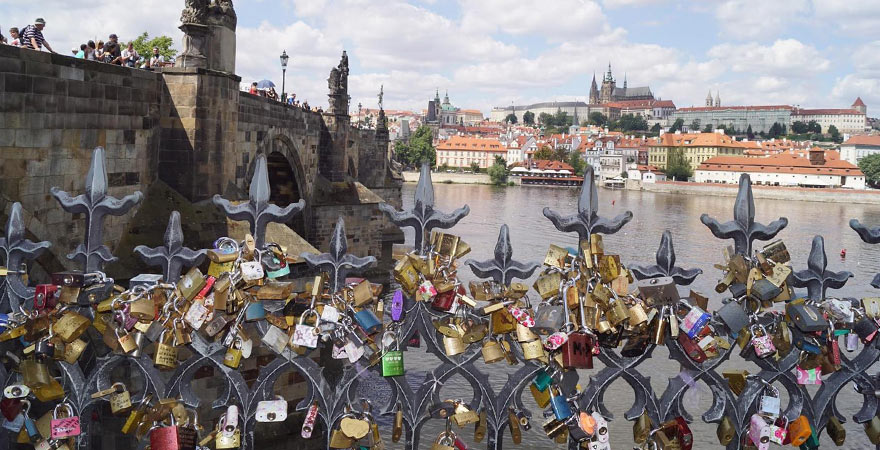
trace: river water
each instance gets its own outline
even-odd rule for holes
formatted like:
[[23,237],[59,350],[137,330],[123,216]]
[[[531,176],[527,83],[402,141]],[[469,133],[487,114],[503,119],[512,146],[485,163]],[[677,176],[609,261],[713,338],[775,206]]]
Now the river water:
[[[713,265],[722,261],[722,249],[733,242],[717,240],[698,219],[704,212],[723,222],[731,220],[734,198],[599,189],[600,216],[611,217],[628,210],[635,216],[618,234],[604,237],[606,252],[619,254],[624,264],[653,264],[662,231],[672,231],[678,266],[686,268],[702,267],[703,273],[691,287],[710,296],[710,309],[718,309],[722,297],[714,292],[714,286],[721,274]],[[505,223],[509,225],[514,260],[541,262],[550,244],[577,247],[577,234],[558,232],[542,213],[544,206],[566,214],[575,214],[578,189],[525,186],[500,188],[484,185],[435,184],[435,207],[447,212],[468,203],[471,213],[449,231],[465,240],[473,249],[467,257],[479,260],[491,259],[500,226]],[[858,297],[878,295],[869,283],[880,268],[880,248],[864,244],[847,223],[854,218],[871,225],[880,225],[880,205],[771,200],[757,200],[756,221],[767,223],[781,216],[789,218],[789,225],[777,236],[784,240],[791,254],[795,271],[805,269],[813,235],[824,235],[829,270],[849,270],[855,275],[837,295]],[[617,419],[610,422],[611,448],[632,448],[632,424],[622,419],[635,397],[625,381],[617,380],[606,393],[606,404]],[[696,420],[690,425],[695,436],[693,449],[720,448],[715,434],[716,424],[704,424],[698,417],[711,406],[711,396],[706,385],[699,383],[701,394],[691,399],[689,411]],[[503,444],[509,448],[543,449],[565,447],[551,443],[541,429],[541,412],[526,389],[521,398],[534,417],[531,430],[523,433],[523,443],[515,447],[507,433]],[[651,384],[659,397],[669,378],[677,376],[679,369],[677,362],[668,359],[666,349],[657,347],[652,358],[640,367],[642,374],[651,375]],[[407,379],[416,386],[436,363],[434,356],[425,354],[423,349],[408,349],[406,356]],[[472,388],[463,378],[455,376],[441,389],[441,398],[472,398]],[[849,419],[860,407],[862,398],[847,386],[838,397],[839,410]],[[861,426],[850,421],[845,424],[847,432],[846,448],[872,448]],[[501,362],[485,367],[493,386],[500,387],[515,369]],[[429,448],[443,425],[438,419],[423,427],[422,448]],[[736,354],[717,371],[729,368],[745,368],[754,374],[760,369],[744,361]],[[403,202],[406,208],[411,208],[416,185],[408,182],[403,189]],[[469,425],[458,434],[472,448],[485,447],[473,442],[473,428]],[[578,371],[583,385],[602,368],[597,361],[595,369]],[[458,274],[465,283],[476,278],[465,266]],[[834,444],[822,433],[822,447],[830,447]],[[412,245],[413,233],[407,228],[407,243]],[[848,250],[845,260],[839,256],[841,248]],[[783,389],[783,407],[788,403]],[[819,386],[810,386],[811,395]]]

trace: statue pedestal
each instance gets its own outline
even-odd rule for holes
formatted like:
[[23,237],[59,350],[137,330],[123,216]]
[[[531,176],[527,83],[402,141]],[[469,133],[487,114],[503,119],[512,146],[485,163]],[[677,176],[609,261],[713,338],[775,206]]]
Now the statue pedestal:
[[207,61],[205,48],[208,34],[211,32],[208,26],[194,23],[184,23],[179,28],[184,34],[183,44],[184,50],[178,57],[177,62],[177,67],[194,68],[207,68]]

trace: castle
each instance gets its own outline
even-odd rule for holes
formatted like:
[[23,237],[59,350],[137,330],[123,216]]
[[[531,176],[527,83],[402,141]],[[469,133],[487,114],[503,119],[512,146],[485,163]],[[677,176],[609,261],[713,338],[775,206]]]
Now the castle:
[[623,87],[617,87],[615,79],[613,78],[610,61],[609,63],[608,70],[602,81],[601,90],[597,85],[595,74],[592,81],[589,98],[589,104],[605,104],[618,101],[641,100],[654,100],[653,94],[648,86],[628,88],[627,84],[626,75],[624,78]]

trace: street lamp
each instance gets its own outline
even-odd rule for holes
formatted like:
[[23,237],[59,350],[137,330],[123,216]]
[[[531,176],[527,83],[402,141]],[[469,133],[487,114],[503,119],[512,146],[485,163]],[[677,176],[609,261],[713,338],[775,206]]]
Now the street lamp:
[[361,125],[361,114],[362,106],[361,102],[359,102],[358,107],[358,129],[360,129]]
[[280,61],[282,69],[283,74],[282,85],[282,90],[281,97],[282,101],[286,101],[285,89],[286,75],[286,70],[289,59],[289,57],[286,53],[285,49],[280,56]]

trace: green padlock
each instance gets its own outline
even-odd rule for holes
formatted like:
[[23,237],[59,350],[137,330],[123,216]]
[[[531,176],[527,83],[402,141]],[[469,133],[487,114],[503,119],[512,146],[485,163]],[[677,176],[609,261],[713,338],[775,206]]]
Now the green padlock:
[[[384,353],[382,357],[382,376],[387,377],[400,376],[404,374],[403,352],[399,348],[399,344],[396,337],[396,333],[392,331],[387,331],[383,337],[383,344],[388,343],[385,347]],[[391,342],[387,339],[394,339]],[[390,350],[390,348],[394,348],[394,350]]]
[[544,368],[538,371],[533,382],[535,386],[538,390],[542,392],[546,391],[549,386],[553,380],[552,375],[548,373]]
[[811,425],[811,434],[808,440],[798,447],[801,450],[818,450],[820,446],[820,442],[816,433]]

